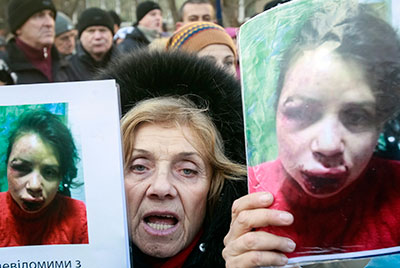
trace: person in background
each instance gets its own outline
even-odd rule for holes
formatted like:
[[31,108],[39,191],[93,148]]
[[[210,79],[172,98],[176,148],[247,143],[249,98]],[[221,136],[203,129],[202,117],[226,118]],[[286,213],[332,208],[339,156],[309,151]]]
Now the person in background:
[[147,47],[152,41],[161,37],[163,20],[162,15],[162,11],[160,7],[157,3],[150,1],[146,1],[139,4],[136,9],[136,15],[137,21],[134,25],[132,32],[126,35],[124,40],[117,47],[123,52],[129,52],[139,48]]
[[112,17],[114,24],[114,31],[112,32],[117,33],[120,28],[121,23],[121,19],[119,15],[113,10],[109,10],[108,12],[111,17]]
[[237,54],[236,65],[236,75],[239,80],[240,78],[240,70],[239,59],[240,53],[238,45],[238,40],[237,40],[239,33],[239,28],[235,27],[228,27],[224,29],[226,30],[226,31],[232,39],[235,45]]
[[71,132],[57,116],[47,111],[41,110],[34,110],[23,113],[10,133],[8,147],[6,156],[8,191],[0,193],[0,247],[22,246],[30,245],[69,244],[88,244],[88,233],[86,213],[86,207],[83,202],[64,195],[60,192],[60,185],[74,185],[77,174],[76,164],[79,158]]
[[61,12],[57,12],[55,24],[55,40],[54,44],[58,51],[61,57],[65,57],[71,55],[75,53],[76,45],[77,30],[75,28],[70,18],[65,14]]
[[15,73],[17,78],[16,83],[21,84],[60,81],[68,81],[76,79],[76,75],[67,62],[60,58],[56,48],[53,46],[55,35],[55,22],[56,10],[52,0],[10,0],[8,6],[8,22],[10,30],[15,36],[8,41],[7,46],[7,56],[6,60],[11,71]]
[[99,8],[94,7],[84,10],[79,17],[77,25],[79,40],[80,41],[77,47],[77,52],[69,60],[72,66],[78,74],[78,80],[91,80],[100,68],[105,68],[111,61],[119,55],[119,51],[113,43],[113,34],[114,24],[110,15],[105,11]]
[[197,53],[198,57],[205,57],[214,61],[217,65],[225,70],[231,75],[236,76],[236,70],[237,56],[236,47],[232,39],[222,27],[212,22],[193,22],[182,27],[170,37],[167,43],[167,50],[175,49],[179,49],[184,51]]
[[213,6],[210,1],[206,0],[186,0],[181,6],[179,10],[179,20],[176,24],[176,30],[189,23],[198,21],[209,22],[216,22],[215,15],[215,11]]

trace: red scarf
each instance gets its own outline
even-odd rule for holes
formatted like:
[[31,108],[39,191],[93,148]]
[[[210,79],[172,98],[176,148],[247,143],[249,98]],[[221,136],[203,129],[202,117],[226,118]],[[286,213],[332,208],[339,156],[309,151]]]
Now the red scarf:
[[32,47],[24,42],[18,38],[16,38],[16,44],[23,52],[28,59],[32,64],[32,65],[42,72],[47,78],[51,83],[53,81],[52,76],[52,63],[51,50],[51,46],[47,46],[42,49],[37,49]]

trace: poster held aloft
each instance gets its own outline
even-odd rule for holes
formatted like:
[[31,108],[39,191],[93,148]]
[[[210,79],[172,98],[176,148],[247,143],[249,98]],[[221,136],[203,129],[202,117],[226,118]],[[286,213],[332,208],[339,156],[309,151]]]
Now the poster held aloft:
[[0,238],[0,267],[129,267],[129,249],[125,201],[123,186],[122,152],[119,120],[120,116],[119,93],[114,80],[98,81],[23,85],[0,87],[0,143],[2,144],[0,152],[1,165],[0,190],[1,231]]
[[240,49],[246,132],[249,185],[249,192],[268,191],[274,195],[273,209],[288,211],[294,216],[294,224],[284,227],[269,226],[262,230],[291,239],[296,243],[296,251],[287,254],[290,263],[367,257],[391,253],[400,252],[400,177],[400,162],[378,158],[373,154],[384,123],[399,111],[400,89],[400,43],[396,32],[390,24],[379,18],[370,10],[368,5],[355,0],[295,0],[279,6],[257,16],[240,28]]

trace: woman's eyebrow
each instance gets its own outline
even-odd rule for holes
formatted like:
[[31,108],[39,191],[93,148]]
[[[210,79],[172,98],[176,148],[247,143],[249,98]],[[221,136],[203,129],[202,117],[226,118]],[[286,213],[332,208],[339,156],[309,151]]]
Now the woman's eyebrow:
[[23,158],[19,156],[12,158],[10,162],[11,163],[15,162],[16,161],[20,161],[24,164],[31,163],[30,161]]
[[133,153],[137,153],[150,154],[150,152],[146,150],[138,148],[134,148],[133,151]]
[[182,152],[177,155],[178,156],[183,158],[192,157],[194,156],[197,157],[201,158],[199,154],[199,152],[198,154],[195,150],[194,152]]
[[303,96],[305,95],[294,94],[296,95],[291,95],[287,97],[284,103],[285,105],[288,101],[289,102],[296,100],[299,100],[305,103],[310,104],[316,104],[320,102],[316,99],[311,97]]
[[371,101],[359,101],[361,102],[356,101],[352,101],[347,103],[343,106],[347,109],[351,108],[355,108],[359,109],[359,108],[371,110],[375,111],[376,109],[376,103]]

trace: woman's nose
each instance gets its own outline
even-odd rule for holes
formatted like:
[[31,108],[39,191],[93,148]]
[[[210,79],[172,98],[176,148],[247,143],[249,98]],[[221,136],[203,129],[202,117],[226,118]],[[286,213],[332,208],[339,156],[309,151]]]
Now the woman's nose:
[[333,118],[329,118],[329,119],[322,121],[319,128],[317,130],[313,139],[311,143],[311,148],[312,152],[321,156],[328,157],[338,157],[338,155],[342,155],[344,151],[344,147],[345,143],[344,144],[343,129],[339,121]]
[[29,175],[28,180],[26,184],[26,187],[29,193],[33,195],[41,194],[42,190],[42,182],[43,178],[39,172],[33,171]]
[[161,200],[169,198],[174,198],[177,194],[176,188],[175,187],[172,182],[173,178],[173,174],[169,171],[169,168],[165,167],[161,167],[163,168],[158,168],[158,169],[153,175],[153,176],[150,187],[148,188],[147,195],[151,198],[161,199]]

